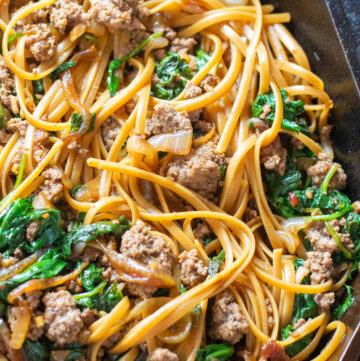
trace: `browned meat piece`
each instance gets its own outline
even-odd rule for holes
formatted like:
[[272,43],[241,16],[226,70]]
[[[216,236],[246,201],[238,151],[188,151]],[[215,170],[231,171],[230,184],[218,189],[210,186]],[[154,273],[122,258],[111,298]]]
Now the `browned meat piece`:
[[18,247],[14,250],[13,255],[13,256],[17,262],[24,258],[24,254],[21,248],[19,247]]
[[303,318],[301,318],[297,320],[295,324],[294,322],[294,327],[297,329],[304,325],[306,322],[307,321]]
[[203,244],[206,236],[210,235],[211,231],[207,223],[203,222],[199,222],[193,230],[193,232],[195,239],[196,239]]
[[86,327],[90,326],[93,323],[98,319],[96,312],[94,310],[87,308],[81,313],[81,318],[85,326]]
[[67,289],[68,290],[72,293],[81,293],[83,290],[83,286],[82,288],[81,282],[79,282],[77,278],[73,279],[72,279],[66,282],[65,285]]
[[153,135],[176,132],[180,130],[190,130],[192,129],[188,113],[184,111],[179,113],[172,106],[165,103],[159,103],[154,107],[154,111],[151,119],[146,119],[145,130],[145,134]]
[[40,224],[40,221],[33,221],[27,226],[26,233],[26,239],[31,242],[34,240],[35,236]]
[[38,290],[34,290],[36,291],[27,292],[26,295],[26,299],[29,306],[31,310],[35,310],[40,304],[41,299],[42,295],[42,292]]
[[180,53],[188,53],[193,51],[195,46],[197,42],[196,42],[195,38],[191,37],[187,38],[176,37],[176,38],[172,40],[170,50],[171,52]]
[[240,307],[236,302],[234,297],[230,291],[225,290],[217,295],[215,298],[215,302],[211,308],[211,313],[209,335],[212,339],[226,341],[234,344],[240,341],[244,334],[249,333],[249,323],[241,312]]
[[273,315],[273,309],[270,301],[267,297],[265,301],[266,302],[268,317],[268,326],[271,330],[273,328],[275,321]]
[[75,342],[80,331],[83,327],[83,323],[79,309],[76,308],[76,302],[69,292],[61,289],[60,291],[47,293],[43,298],[43,302],[45,305],[45,314],[44,312],[45,323],[47,330],[46,336],[55,342],[59,345]]
[[165,348],[157,348],[151,353],[150,353],[147,359],[147,361],[177,361],[179,360],[178,356],[174,353]]
[[216,146],[214,142],[209,142],[197,148],[193,148],[188,155],[182,156],[174,156],[166,167],[165,173],[167,177],[180,184],[209,199],[215,198],[221,180],[219,166],[225,164],[225,155],[216,153]]
[[199,96],[202,95],[202,90],[201,88],[190,81],[186,84],[185,90],[185,94],[184,95],[185,99],[191,99]]
[[35,341],[44,334],[45,330],[44,324],[40,325],[38,325],[36,320],[38,317],[43,318],[43,316],[42,312],[36,311],[31,313],[31,318],[28,331],[26,337],[32,340],[33,341]]
[[10,139],[11,135],[7,133],[6,132],[4,129],[1,129],[0,132],[0,145],[5,145],[8,141]]
[[74,140],[69,143],[67,147],[69,150],[74,151],[82,158],[85,159],[89,157],[90,155],[90,151],[82,145],[81,141],[78,140]]
[[263,163],[265,168],[269,170],[273,170],[277,172],[281,175],[285,175],[287,151],[286,148],[282,147],[281,141],[278,135],[271,144],[261,149],[261,162]]
[[0,85],[1,83],[0,92],[0,102],[11,111],[15,114],[19,113],[19,107],[17,98],[15,94],[15,85],[14,76],[10,69],[7,66],[5,61],[1,55],[0,58]]
[[315,295],[314,299],[317,304],[319,308],[319,313],[329,310],[331,306],[334,302],[335,300],[335,296],[334,292],[328,292],[326,293],[320,293]]
[[107,267],[102,273],[102,277],[112,283],[113,282],[120,282],[121,280],[115,269],[111,267]]
[[101,133],[104,144],[107,150],[111,150],[110,149],[120,131],[121,127],[118,121],[111,117],[105,121],[101,127]]
[[186,288],[191,288],[197,285],[205,280],[207,276],[208,272],[208,268],[199,256],[197,249],[193,249],[189,251],[183,251],[179,256],[179,262],[181,265],[181,273],[180,278],[182,282]]
[[[312,178],[312,187],[319,188],[325,177],[328,172],[334,163],[328,156],[326,153],[319,153],[317,157],[318,161],[312,166],[307,169],[307,175]],[[341,190],[346,187],[346,183],[347,177],[341,165],[337,163],[335,163],[338,167],[330,182],[328,186],[329,189],[336,189]]]
[[102,23],[107,26],[110,32],[114,32],[115,30],[124,29],[130,30],[139,29],[146,29],[140,20],[145,16],[144,12],[138,5],[142,2],[138,0],[90,0],[91,6],[90,13],[95,21]]
[[79,5],[77,1],[69,0],[57,0],[50,10],[50,19],[54,27],[58,29],[60,33],[65,34],[67,28],[72,28],[80,24],[86,24],[90,19],[90,15],[83,11],[83,6]]
[[199,87],[205,92],[210,92],[214,90],[219,81],[219,78],[215,75],[211,74],[207,74],[203,80],[199,83]]
[[[29,124],[26,120],[22,120],[21,118],[12,118],[6,122],[6,129],[10,132],[12,133],[19,132],[20,136],[24,137],[26,135],[26,131]],[[1,90],[3,88],[0,88],[0,92]]]
[[35,25],[26,25],[24,28],[25,31],[31,32],[31,34],[27,36],[26,43],[31,53],[37,61],[46,61],[52,58],[56,51],[56,46],[57,44],[55,38],[52,34],[49,27],[45,24],[37,24]]
[[[306,231],[306,236],[310,241],[315,251],[326,252],[331,252],[338,251],[339,249],[334,240],[327,229],[323,221],[317,221],[311,223],[311,224]],[[354,245],[350,238],[349,234],[338,233],[339,236],[343,244],[350,250],[354,249]],[[334,220],[329,222],[330,224],[336,232],[339,232],[340,228],[339,220]]]
[[61,198],[63,191],[63,186],[61,182],[62,173],[60,169],[56,167],[51,167],[53,168],[49,168],[43,172],[45,179],[44,183],[40,187],[40,192],[41,190],[50,202],[55,202]]
[[251,199],[248,204],[248,205],[245,210],[243,217],[244,222],[248,222],[253,219],[260,215],[259,214],[259,213],[257,205],[255,199]]
[[262,355],[266,360],[271,361],[289,361],[290,359],[287,355],[282,347],[274,340],[269,340],[262,348]]
[[331,274],[333,270],[333,261],[331,257],[331,252],[307,252],[307,259],[305,263],[305,266],[311,273],[310,279],[312,284],[319,284],[323,283],[327,281],[331,278]]
[[49,134],[48,132],[41,129],[36,129],[35,132],[33,146],[33,158],[36,163],[39,163],[44,159],[48,152],[51,146],[51,144],[49,141]]
[[[174,256],[168,243],[163,238],[155,236],[151,233],[151,228],[140,220],[137,220],[136,224],[132,226],[129,230],[124,233],[121,244],[121,251],[124,255],[144,264],[149,265],[156,263],[159,269],[170,274],[171,274],[174,266]],[[150,297],[157,289],[153,287],[144,286],[140,284],[134,284],[130,283],[127,285],[130,293],[145,298]]]
[[257,133],[260,133],[270,128],[269,127],[269,126],[264,120],[257,118],[254,117],[249,120],[249,124],[252,124],[252,128],[254,128]]

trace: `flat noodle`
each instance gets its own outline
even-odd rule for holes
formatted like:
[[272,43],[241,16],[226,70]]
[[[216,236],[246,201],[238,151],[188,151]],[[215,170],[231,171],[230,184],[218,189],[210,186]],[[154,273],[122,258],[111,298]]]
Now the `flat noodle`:
[[346,176],[339,164],[334,163],[327,119],[333,105],[322,80],[311,71],[306,54],[283,24],[290,21],[289,13],[274,13],[273,5],[262,5],[259,0],[246,1],[214,0],[183,0],[106,1],[42,0],[38,2],[0,1],[0,22],[3,55],[0,60],[0,191],[0,264],[4,282],[0,282],[0,329],[4,347],[0,343],[0,360],[26,360],[25,355],[44,353],[46,359],[122,360],[179,361],[230,359],[259,360],[274,359],[276,351],[281,359],[326,361],[340,344],[347,327],[339,320],[353,301],[348,283],[358,259],[358,205],[339,192],[345,187]]

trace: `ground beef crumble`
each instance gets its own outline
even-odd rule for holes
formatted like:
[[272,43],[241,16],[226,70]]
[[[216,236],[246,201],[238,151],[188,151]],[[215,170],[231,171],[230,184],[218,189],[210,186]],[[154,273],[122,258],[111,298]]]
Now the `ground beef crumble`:
[[[333,162],[326,153],[319,153],[317,157],[317,162],[313,165],[307,169],[307,175],[312,178],[312,187],[319,188],[328,172],[334,163]],[[342,167],[339,163],[335,163],[337,165],[337,169],[335,173],[329,182],[328,189],[334,189],[341,190],[346,187],[346,183],[347,177]]]
[[142,2],[138,0],[90,0],[91,7],[89,12],[95,21],[102,23],[107,26],[110,32],[114,32],[115,30],[124,29],[131,30],[138,29],[145,30],[145,28],[141,21],[145,14],[144,10],[138,6]]
[[107,150],[109,151],[115,140],[117,136],[120,131],[121,127],[118,121],[110,116],[102,125],[101,128],[101,133],[104,144]]
[[0,85],[1,83],[0,92],[0,102],[11,111],[15,114],[19,113],[19,106],[17,98],[15,94],[15,83],[13,74],[7,65],[4,59],[0,55]]
[[249,333],[249,323],[241,312],[240,307],[236,302],[234,297],[230,291],[227,290],[223,291],[215,297],[215,301],[211,309],[211,313],[209,335],[212,339],[225,341],[234,344],[240,341],[244,334]]
[[73,342],[77,339],[78,334],[83,327],[83,323],[79,309],[76,308],[76,302],[69,292],[61,289],[60,291],[47,293],[43,298],[43,302],[45,305],[45,313],[44,311],[45,324],[47,329],[46,336],[51,340],[55,341],[58,345],[62,345]]
[[[156,263],[159,269],[170,274],[171,274],[174,266],[174,256],[168,243],[163,238],[155,236],[151,233],[151,228],[139,219],[128,231],[126,231],[123,236],[120,249],[122,254],[146,265],[150,265]],[[146,298],[150,297],[156,290],[156,288],[133,283],[128,283],[127,286],[128,290],[131,294]]]
[[72,0],[57,0],[55,4],[51,7],[50,16],[51,23],[58,29],[60,33],[65,34],[67,28],[72,28],[80,24],[87,24],[90,19],[90,15],[84,12],[82,6],[77,3],[79,2]]
[[28,31],[32,33],[26,37],[26,45],[28,46],[31,53],[37,61],[46,61],[52,58],[56,52],[56,48],[57,44],[55,38],[52,34],[48,25],[46,24],[37,24],[33,25],[27,25],[24,27],[24,31]]
[[154,107],[154,111],[152,117],[146,119],[145,129],[145,133],[151,135],[155,135],[167,133],[171,133],[176,132],[182,130],[192,130],[190,119],[187,112],[183,111],[179,113],[172,106],[165,103],[159,103]]
[[50,202],[54,202],[58,201],[61,197],[63,193],[63,186],[61,182],[62,172],[59,168],[55,167],[53,167],[46,169],[43,173],[44,177],[45,175],[45,180],[43,184],[39,187],[40,191],[45,195]]
[[171,52],[180,53],[188,53],[193,51],[195,46],[197,42],[194,37],[185,38],[177,37],[172,40],[170,50]]
[[180,277],[181,281],[186,288],[191,288],[199,284],[205,280],[207,276],[208,272],[208,268],[202,260],[199,255],[197,249],[193,249],[189,251],[183,251],[179,256],[179,262],[181,265],[181,273]]
[[271,144],[267,146],[261,149],[260,157],[261,163],[263,163],[265,168],[269,170],[273,170],[277,172],[282,176],[285,174],[287,150],[282,146],[281,141],[278,135]]
[[150,353],[147,359],[147,361],[177,361],[179,360],[178,356],[174,353],[165,348],[157,348],[151,353]]
[[219,154],[215,151],[216,146],[214,142],[209,142],[194,149],[192,149],[188,155],[182,156],[177,155],[173,157],[169,163],[160,171],[174,181],[211,200],[215,198],[221,182],[219,166],[225,164],[225,154]]

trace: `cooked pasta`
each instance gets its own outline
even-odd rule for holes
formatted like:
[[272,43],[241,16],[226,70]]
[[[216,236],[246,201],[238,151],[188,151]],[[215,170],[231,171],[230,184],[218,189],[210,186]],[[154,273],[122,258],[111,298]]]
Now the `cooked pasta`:
[[334,159],[327,119],[333,103],[325,91],[323,81],[311,71],[306,54],[286,28],[291,14],[274,12],[273,5],[262,5],[259,0],[84,0],[81,4],[74,0],[0,1],[0,27],[2,34],[2,56],[0,60],[0,255],[0,356],[2,360],[146,360],[152,361],[265,360],[327,360],[340,344],[347,328],[341,319],[354,300],[349,283],[358,267],[360,244],[360,207],[341,192],[346,187],[346,173]]

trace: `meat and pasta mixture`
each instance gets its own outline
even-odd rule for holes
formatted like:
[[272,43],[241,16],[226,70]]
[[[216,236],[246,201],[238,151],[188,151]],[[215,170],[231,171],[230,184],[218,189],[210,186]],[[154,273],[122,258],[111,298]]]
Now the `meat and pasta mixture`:
[[332,104],[321,79],[312,73],[305,53],[283,24],[291,21],[288,13],[274,13],[273,5],[261,5],[258,0],[47,0],[0,0],[1,55],[0,69],[0,361],[88,361],[107,360],[138,361],[285,360],[328,359],[339,346],[347,326],[340,320],[356,299],[351,286],[360,261],[360,205],[345,194],[347,177],[341,165],[334,160],[327,117]]

